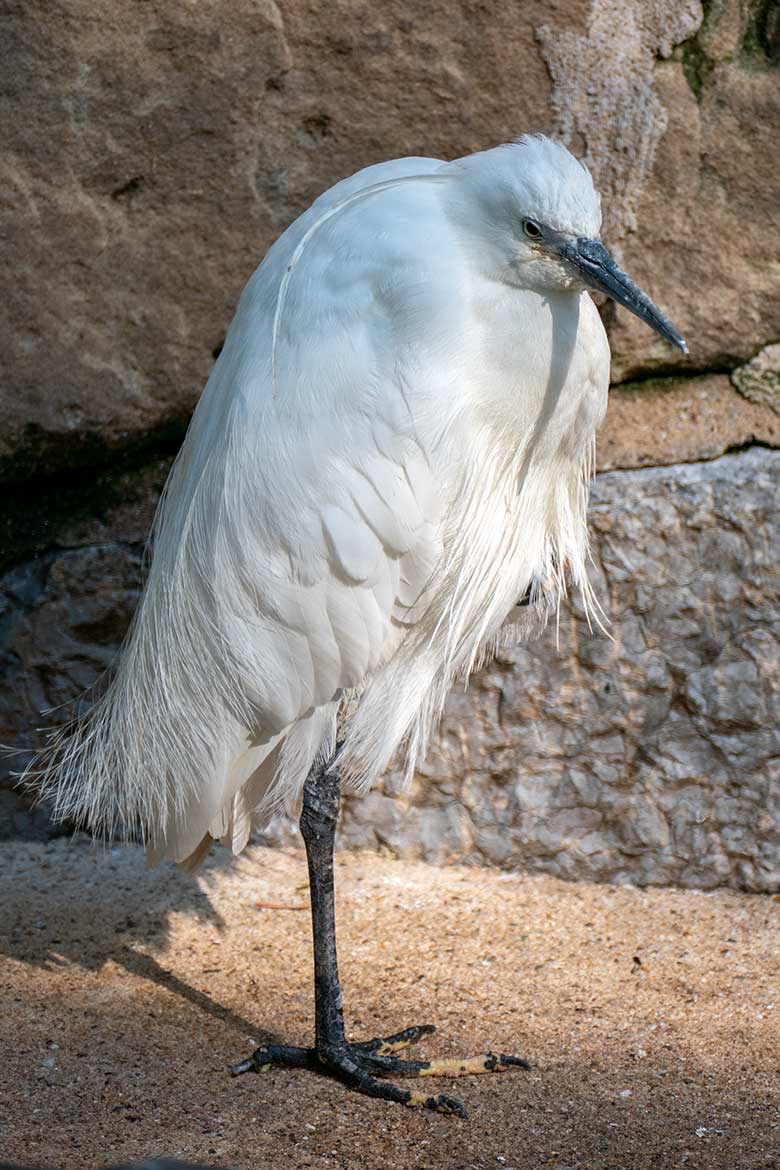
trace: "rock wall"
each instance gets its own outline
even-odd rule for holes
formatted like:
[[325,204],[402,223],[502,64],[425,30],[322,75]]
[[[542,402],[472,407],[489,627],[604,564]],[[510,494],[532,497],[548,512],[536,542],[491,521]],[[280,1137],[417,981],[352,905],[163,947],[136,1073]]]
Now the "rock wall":
[[[758,448],[706,462],[606,473],[597,478],[591,507],[595,584],[610,632],[589,628],[576,600],[538,643],[506,649],[495,663],[450,697],[439,734],[410,791],[399,795],[399,776],[390,773],[380,790],[348,801],[341,838],[346,846],[381,848],[430,860],[467,859],[548,871],[563,876],[707,887],[722,883],[753,890],[780,890],[780,513],[780,452]],[[109,664],[134,608],[142,578],[142,549],[130,512],[122,538],[94,544],[95,533],[81,532],[90,544],[58,550],[15,567],[2,580],[5,671],[0,676],[0,720],[13,727],[20,747],[33,740],[30,713],[69,702]],[[282,819],[267,839],[290,839],[295,830]]]
[[[394,813],[381,793],[349,809],[344,837],[434,856],[463,855],[578,874],[774,888],[771,833],[752,809],[771,793],[770,748],[726,777],[724,757],[707,756],[682,798],[680,766],[657,747],[640,749],[628,726],[646,708],[644,688],[620,654],[637,629],[650,630],[667,657],[668,724],[678,727],[688,682],[714,662],[669,610],[674,582],[645,610],[661,562],[643,555],[624,594],[616,589],[610,558],[634,565],[640,536],[620,507],[627,492],[652,531],[660,514],[659,482],[670,483],[670,529],[657,557],[693,565],[713,584],[706,611],[713,645],[736,654],[732,628],[753,629],[754,613],[742,588],[718,594],[719,561],[731,532],[746,550],[759,490],[727,459],[695,473],[678,466],[751,444],[780,445],[777,387],[780,328],[780,174],[775,159],[780,120],[780,18],[768,0],[578,0],[412,5],[406,0],[321,6],[309,0],[242,0],[165,8],[119,0],[87,9],[76,0],[6,5],[3,38],[3,270],[10,276],[0,304],[0,741],[28,751],[45,708],[72,703],[110,662],[138,597],[145,539],[157,495],[245,280],[275,236],[322,188],[363,165],[406,153],[455,157],[533,129],[557,133],[590,163],[604,195],[606,238],[626,266],[669,312],[692,346],[686,362],[623,311],[604,305],[616,383],[599,449],[602,470],[671,465],[669,472],[630,472],[600,479],[593,522],[613,515],[617,535],[596,537],[598,572],[607,571],[614,643],[585,636],[574,614],[562,624],[560,656],[548,639],[475,680],[468,699],[453,695],[429,778]],[[619,779],[598,770],[603,729],[589,747],[577,710],[607,719],[592,659],[615,675],[625,710]],[[44,811],[32,813],[9,786],[7,760],[0,765],[0,833],[51,831]],[[778,717],[759,666],[735,688],[770,723]],[[485,745],[501,741],[488,709],[499,678],[512,725],[498,765]],[[733,799],[759,853],[739,853],[722,800]],[[528,721],[535,727],[535,781],[518,779]],[[629,836],[651,806],[657,835],[632,853]],[[708,495],[699,536],[686,501],[697,491]],[[721,737],[723,718],[708,707],[695,725]],[[760,478],[774,475],[772,455],[758,453]],[[588,794],[577,803],[570,792],[580,772]],[[743,643],[735,662],[755,661]],[[383,818],[377,838],[368,814]],[[730,495],[735,518],[723,520]]]

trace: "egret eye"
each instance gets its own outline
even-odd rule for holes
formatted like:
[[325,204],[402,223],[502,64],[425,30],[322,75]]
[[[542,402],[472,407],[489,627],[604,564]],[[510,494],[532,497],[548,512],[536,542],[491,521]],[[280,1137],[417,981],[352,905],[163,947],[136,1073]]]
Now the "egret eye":
[[522,224],[523,230],[527,237],[533,240],[537,240],[541,239],[543,232],[541,227],[537,222],[530,219],[523,219]]

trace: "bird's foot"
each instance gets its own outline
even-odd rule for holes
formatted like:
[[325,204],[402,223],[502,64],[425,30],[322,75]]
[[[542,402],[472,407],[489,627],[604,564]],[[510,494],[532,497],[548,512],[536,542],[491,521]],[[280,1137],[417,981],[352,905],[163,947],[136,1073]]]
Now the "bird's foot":
[[522,1058],[504,1054],[485,1053],[465,1059],[411,1060],[399,1059],[396,1054],[421,1038],[436,1031],[432,1024],[411,1027],[390,1036],[352,1044],[344,1041],[321,1050],[283,1045],[270,1045],[259,1048],[247,1059],[229,1068],[232,1076],[237,1076],[247,1072],[264,1072],[273,1067],[305,1068],[338,1078],[350,1088],[368,1095],[466,1118],[466,1110],[460,1099],[444,1094],[430,1094],[414,1093],[379,1078],[391,1076],[460,1076],[505,1071],[513,1067],[530,1069],[530,1064]]

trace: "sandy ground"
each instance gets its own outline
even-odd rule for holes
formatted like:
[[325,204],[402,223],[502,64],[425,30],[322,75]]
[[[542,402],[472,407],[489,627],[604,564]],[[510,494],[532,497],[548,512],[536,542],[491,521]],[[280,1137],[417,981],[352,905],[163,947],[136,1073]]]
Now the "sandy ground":
[[356,1039],[430,1020],[440,1029],[423,1048],[427,1055],[457,1055],[491,1049],[520,1052],[533,1062],[533,1071],[421,1084],[461,1095],[471,1114],[469,1122],[367,1099],[310,1073],[278,1071],[231,1080],[225,1066],[270,1036],[307,1043],[312,1021],[309,920],[302,855],[255,849],[234,863],[217,855],[196,880],[170,869],[148,872],[134,848],[102,853],[81,840],[46,844],[10,843],[0,849],[0,984],[3,1002],[0,1077],[0,1161],[82,1170],[158,1155],[242,1170],[342,1167],[358,1170],[630,1170],[637,1168],[732,1170],[780,1167],[779,991],[780,901],[775,897],[578,885],[461,867],[440,869],[363,854],[341,857],[338,870],[341,957],[348,1025]]

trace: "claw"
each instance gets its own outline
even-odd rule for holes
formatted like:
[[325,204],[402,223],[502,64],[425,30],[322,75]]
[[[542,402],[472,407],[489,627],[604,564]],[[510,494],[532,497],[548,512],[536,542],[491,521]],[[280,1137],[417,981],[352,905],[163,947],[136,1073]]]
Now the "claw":
[[453,1115],[468,1120],[468,1113],[463,1103],[457,1098],[444,1094],[433,1096],[427,1096],[410,1093],[407,1104],[411,1107],[420,1107],[447,1115]]
[[256,1049],[248,1058],[229,1067],[228,1071],[233,1078],[249,1072],[262,1073],[274,1066],[305,1068],[312,1067],[316,1062],[314,1050],[288,1045],[268,1045]]
[[519,1067],[530,1071],[533,1067],[530,1062],[525,1059],[509,1054],[499,1054],[497,1059],[499,1066],[506,1067]]
[[239,1076],[249,1072],[261,1073],[270,1069],[273,1065],[274,1061],[269,1058],[264,1058],[263,1050],[258,1049],[248,1058],[238,1063],[228,1067],[229,1074],[233,1077]]

